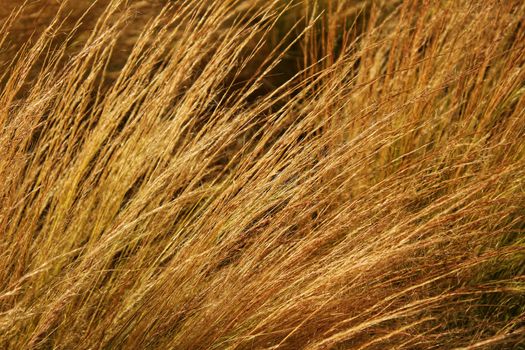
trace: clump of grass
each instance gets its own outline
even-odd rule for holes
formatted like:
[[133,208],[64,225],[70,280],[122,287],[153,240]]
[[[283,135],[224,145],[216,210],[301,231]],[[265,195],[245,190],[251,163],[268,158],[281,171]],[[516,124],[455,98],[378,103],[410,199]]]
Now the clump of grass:
[[39,15],[46,28],[29,37],[22,20],[28,18],[27,10],[4,16],[1,42],[6,51],[1,56],[0,127],[0,345],[12,349],[172,348],[177,349],[344,349],[520,348],[525,335],[525,252],[524,243],[525,183],[525,5],[520,1],[347,1],[308,2],[231,0],[157,2],[107,0],[89,6],[88,2],[63,3],[57,14]]

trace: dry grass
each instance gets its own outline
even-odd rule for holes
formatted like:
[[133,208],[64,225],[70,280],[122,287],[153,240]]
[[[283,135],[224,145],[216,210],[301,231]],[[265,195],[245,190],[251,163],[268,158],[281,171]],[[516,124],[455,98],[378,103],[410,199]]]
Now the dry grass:
[[251,0],[119,1],[73,1],[60,7],[52,0],[27,3],[24,11],[8,15],[22,4],[17,0],[3,10],[0,67],[0,348],[13,349],[505,349],[525,347],[525,4],[519,0],[367,1],[329,0],[319,3]]

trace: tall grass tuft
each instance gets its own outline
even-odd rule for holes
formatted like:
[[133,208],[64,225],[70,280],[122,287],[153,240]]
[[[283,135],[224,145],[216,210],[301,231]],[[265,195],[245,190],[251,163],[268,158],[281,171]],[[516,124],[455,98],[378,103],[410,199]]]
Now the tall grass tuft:
[[525,3],[518,0],[371,1],[345,0],[304,1],[266,0],[29,1],[3,1],[0,16],[0,348],[13,349],[520,349],[525,343]]

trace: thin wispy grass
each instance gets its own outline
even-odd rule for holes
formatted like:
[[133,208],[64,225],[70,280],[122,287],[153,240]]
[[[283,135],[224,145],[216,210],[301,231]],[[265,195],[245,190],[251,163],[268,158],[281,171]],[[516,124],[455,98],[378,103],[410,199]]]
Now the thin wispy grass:
[[280,0],[140,1],[102,0],[98,2],[14,2],[2,15],[0,98],[0,345],[8,349],[499,349],[524,347],[525,315],[525,5],[520,1],[360,1],[338,0],[294,2]]

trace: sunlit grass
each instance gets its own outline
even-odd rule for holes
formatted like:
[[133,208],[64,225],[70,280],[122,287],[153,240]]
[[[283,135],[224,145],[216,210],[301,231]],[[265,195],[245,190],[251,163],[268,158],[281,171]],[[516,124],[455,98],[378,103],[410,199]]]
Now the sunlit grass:
[[2,11],[0,68],[0,344],[7,349],[274,349],[487,349],[518,348],[523,345],[525,310],[525,194],[525,5],[520,1],[334,1],[306,2],[241,0],[179,1],[104,1],[98,2],[29,2],[16,14],[20,1]]

